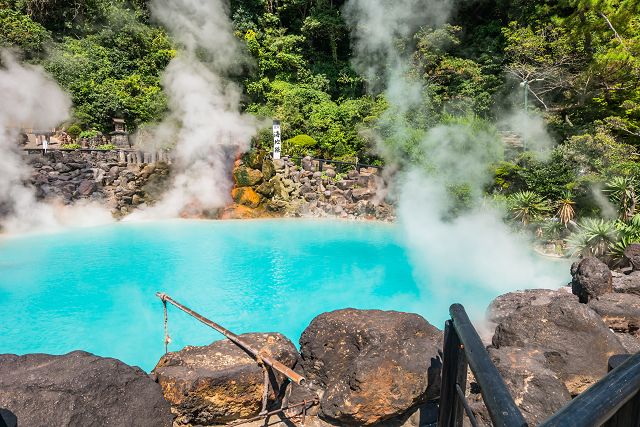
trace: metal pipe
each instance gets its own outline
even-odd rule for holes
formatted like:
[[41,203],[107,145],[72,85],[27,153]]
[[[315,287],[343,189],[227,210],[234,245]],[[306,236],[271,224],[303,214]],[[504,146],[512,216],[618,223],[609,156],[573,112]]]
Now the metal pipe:
[[462,305],[454,303],[449,309],[455,330],[464,348],[467,360],[481,389],[482,396],[493,423],[494,427],[525,427],[527,423],[513,399],[502,377],[490,358],[479,336],[468,317]]
[[239,347],[254,357],[258,361],[263,363],[279,372],[297,384],[302,385],[306,382],[305,378],[280,362],[267,355],[262,354],[252,348],[237,335],[218,324],[206,318],[176,301],[169,296],[163,293],[157,292],[156,295],[162,300],[170,303],[179,309],[195,318],[204,324],[214,329],[222,334]]
[[[544,427],[583,427],[600,426],[611,418],[628,402],[632,399],[637,398],[640,391],[640,353],[636,353],[627,360],[575,398],[539,426]],[[637,426],[638,418],[623,420],[625,422],[617,425],[624,426]]]
[[230,426],[236,426],[246,424],[281,413],[290,409],[293,409],[302,406],[304,407],[303,410],[308,406],[313,406],[318,404],[318,400],[315,399],[310,401],[305,400],[299,403],[281,407],[281,408],[268,412],[265,414],[254,417],[229,424]]

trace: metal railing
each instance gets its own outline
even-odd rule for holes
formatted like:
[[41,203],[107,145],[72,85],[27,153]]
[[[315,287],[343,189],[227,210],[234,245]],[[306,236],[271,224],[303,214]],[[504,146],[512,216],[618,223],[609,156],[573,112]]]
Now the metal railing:
[[[465,414],[473,427],[479,424],[465,396],[468,366],[470,367],[481,390],[481,394],[493,425],[497,427],[524,427],[528,425],[510,393],[502,377],[492,361],[476,330],[473,326],[462,305],[455,304],[450,307],[451,320],[446,321],[445,328],[440,405],[438,427],[461,427]],[[609,359],[609,373],[542,423],[539,427],[640,427],[640,352],[634,355],[614,356]]]
[[[342,173],[346,170],[355,170],[357,171],[361,168],[373,168],[379,171],[383,168],[382,166],[374,165],[367,164],[358,162],[349,162],[326,159],[311,157],[310,158],[312,162],[317,162],[317,171],[323,172],[324,165],[335,165],[336,172]],[[300,165],[302,161],[303,157],[283,156],[283,158],[287,158],[293,161],[297,164]]]

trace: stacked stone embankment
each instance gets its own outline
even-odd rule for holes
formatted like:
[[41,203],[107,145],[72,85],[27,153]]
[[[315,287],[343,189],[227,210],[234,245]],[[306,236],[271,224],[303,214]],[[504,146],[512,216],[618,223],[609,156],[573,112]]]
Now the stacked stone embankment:
[[252,218],[264,216],[303,217],[337,217],[347,219],[373,219],[389,221],[394,219],[394,209],[387,197],[386,184],[377,168],[354,168],[345,173],[338,173],[334,165],[325,163],[320,171],[320,163],[308,157],[303,158],[299,165],[288,158],[273,160],[264,152],[251,152],[236,162],[233,172],[234,186],[232,196],[234,203],[223,212],[222,218]]
[[[29,181],[35,189],[38,199],[63,201],[66,205],[81,201],[94,201],[109,207],[116,217],[124,216],[136,209],[154,202],[159,198],[170,171],[168,163],[160,162],[150,163],[130,162],[116,151],[56,151],[43,154],[31,154],[24,157],[33,170]],[[150,157],[146,156],[150,162]]]

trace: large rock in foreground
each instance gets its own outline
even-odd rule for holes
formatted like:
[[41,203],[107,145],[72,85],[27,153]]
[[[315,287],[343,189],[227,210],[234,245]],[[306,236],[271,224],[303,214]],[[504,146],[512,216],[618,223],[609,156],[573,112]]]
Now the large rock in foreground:
[[81,351],[77,351],[61,356],[33,354],[23,356],[9,355],[0,355],[0,406],[14,413],[17,417],[19,426],[39,427],[64,426],[145,426],[154,427],[171,426],[173,418],[169,404],[163,398],[161,388],[141,369],[129,366],[115,359],[103,358]]
[[563,383],[548,366],[545,353],[538,349],[529,348],[525,349],[510,347],[501,347],[500,349],[490,348],[489,353],[510,391],[516,403],[521,410],[529,425],[537,425],[550,416],[571,400],[571,395]]
[[[212,425],[255,416],[260,413],[263,390],[263,370],[255,360],[229,340],[222,340],[203,347],[188,346],[177,352],[169,353],[161,358],[154,370],[166,398],[172,405],[174,411],[178,416],[175,422],[179,425]],[[249,333],[239,337],[261,353],[269,355],[290,368],[294,368],[298,361],[299,355],[294,345],[283,335],[276,333]],[[278,388],[284,379],[279,373],[275,379]],[[275,398],[273,392],[270,396],[271,403]]]
[[605,263],[594,257],[588,257],[581,260],[574,269],[572,267],[572,292],[577,295],[581,303],[588,303],[591,299],[613,291],[612,286],[612,274],[608,267]]
[[499,296],[492,301],[487,310],[487,320],[496,324],[509,317],[519,308],[530,305],[536,306],[547,305],[553,300],[562,299],[572,301],[578,301],[577,297],[570,292],[567,287],[556,290],[544,289],[533,289],[510,292]]
[[509,315],[503,316],[496,329],[493,339],[493,346],[497,348],[510,347],[541,349],[547,361],[547,365],[563,382],[572,395],[577,395],[606,374],[608,358],[613,355],[627,353],[616,337],[596,312],[584,304],[564,298],[551,298],[547,304],[520,306]]
[[389,311],[345,309],[322,314],[314,319],[301,336],[300,343],[304,369],[308,380],[325,390],[320,403],[321,416],[341,425],[350,424],[369,425],[404,413],[413,406],[438,396],[440,384],[440,362],[438,354],[443,334],[419,315]]

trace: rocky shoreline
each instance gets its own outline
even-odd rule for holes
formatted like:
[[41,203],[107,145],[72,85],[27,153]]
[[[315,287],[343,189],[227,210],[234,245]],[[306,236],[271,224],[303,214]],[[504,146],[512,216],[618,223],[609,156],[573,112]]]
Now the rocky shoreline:
[[[100,424],[154,426],[264,425],[264,419],[254,420],[260,413],[264,386],[262,369],[251,357],[226,339],[201,347],[189,347],[164,355],[150,375],[113,359],[101,358],[80,351],[61,356],[33,355],[0,355],[0,414],[14,413],[22,425],[45,425],[42,420],[62,420],[58,425],[75,425],[71,420],[100,416]],[[418,315],[391,311],[344,309],[318,315],[300,336],[300,351],[285,337],[277,333],[251,333],[240,336],[263,354],[268,354],[306,377],[306,386],[290,385],[280,374],[270,377],[269,409],[285,404],[293,406],[291,410],[271,417],[271,425],[291,425],[289,420],[300,421],[303,414],[309,426],[419,426],[435,422],[439,392],[443,332]],[[572,265],[572,283],[556,290],[539,289],[512,292],[497,297],[487,309],[487,319],[495,329],[487,349],[529,424],[537,425],[606,374],[609,356],[640,352],[640,245],[634,243],[626,252],[627,266],[614,272],[596,258],[586,258]],[[471,376],[466,393],[475,414],[486,426],[491,425],[477,385]]]
[[[238,219],[282,217],[325,217],[393,221],[395,217],[393,204],[386,199],[386,184],[377,168],[352,169],[343,174],[336,172],[335,166],[325,164],[320,172],[318,162],[306,157],[298,165],[288,158],[273,161],[266,152],[251,151],[238,159],[229,174],[233,176],[234,186],[229,195],[229,205],[219,210],[200,212],[190,205],[184,213],[186,217],[217,219]],[[173,165],[164,161],[157,161],[157,156],[127,154],[122,151],[67,151],[53,150],[45,154],[26,154],[24,159],[32,170],[28,184],[32,186],[39,200],[72,204],[84,201],[96,202],[109,209],[117,220],[157,202],[169,184]]]
[[[114,425],[155,426],[264,425],[264,420],[253,420],[260,415],[264,385],[263,370],[251,357],[225,339],[202,347],[189,347],[164,355],[150,375],[116,360],[76,351],[62,356],[36,355],[0,355],[0,416],[8,426],[17,418],[19,425]],[[269,409],[288,403],[293,409],[270,418],[272,425],[291,425],[288,420],[301,421],[310,426],[420,426],[435,422],[439,395],[443,332],[417,314],[372,310],[345,309],[318,315],[300,336],[299,352],[291,341],[277,332],[241,335],[250,344],[307,377],[307,387],[291,385],[280,374],[270,378]],[[556,290],[540,289],[511,292],[497,297],[487,309],[487,319],[493,331],[486,348],[530,425],[537,425],[606,374],[609,356],[640,352],[640,244],[628,247],[623,267],[613,272],[597,258],[585,258],[571,266],[572,283]],[[301,217],[329,217],[393,221],[394,207],[385,197],[386,185],[378,170],[365,168],[341,174],[306,157],[298,164],[289,159],[272,160],[265,153],[251,152],[234,162],[232,204],[215,214],[219,218]],[[40,199],[57,199],[69,204],[82,200],[96,201],[110,207],[115,217],[122,217],[159,199],[172,169],[164,162],[131,164],[114,152],[61,152],[27,156],[33,171],[30,181]],[[477,385],[471,376],[466,393],[475,414],[486,425],[491,425]]]
[[274,160],[265,152],[254,151],[248,153],[236,161],[233,170],[234,187],[232,191],[233,204],[227,207],[222,213],[221,218],[250,218],[275,216],[280,217],[335,217],[345,219],[369,219],[385,221],[393,221],[395,217],[394,207],[386,196],[387,185],[377,168],[354,168],[343,174],[338,172],[333,164],[322,164],[310,157],[302,158],[299,165],[289,158]]
[[158,200],[165,186],[165,182],[170,174],[170,165],[165,162],[144,163],[140,162],[128,162],[122,152],[112,151],[62,151],[54,150],[44,154],[31,154],[26,156],[26,163],[33,169],[28,183],[34,188],[38,199],[52,202],[59,201],[65,204],[72,204],[81,201],[97,202],[111,210],[112,214],[115,218],[123,217]]

